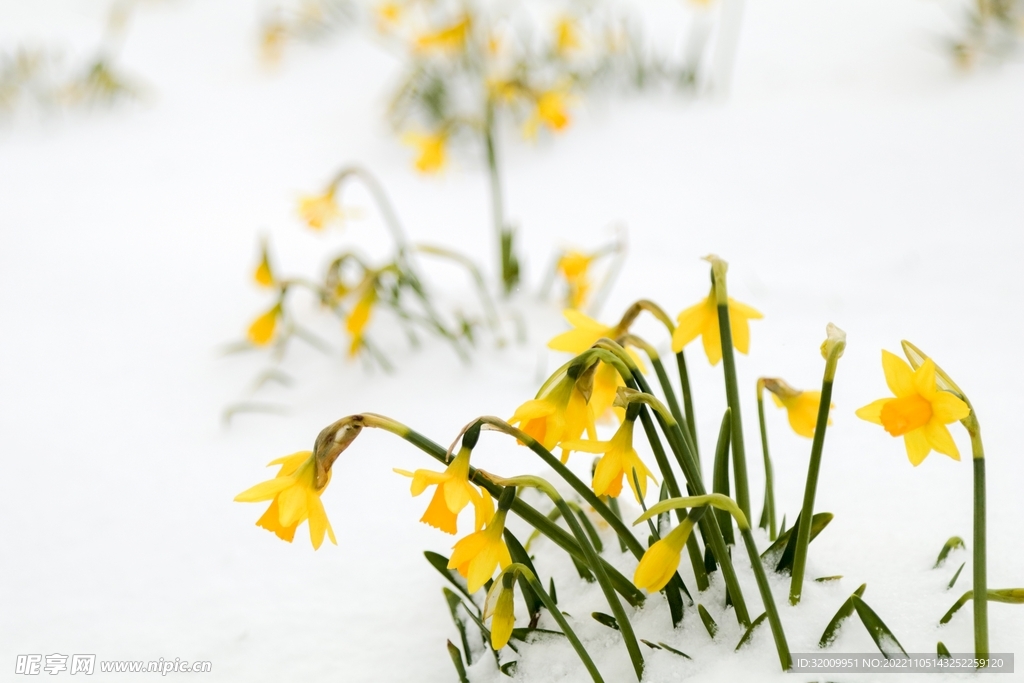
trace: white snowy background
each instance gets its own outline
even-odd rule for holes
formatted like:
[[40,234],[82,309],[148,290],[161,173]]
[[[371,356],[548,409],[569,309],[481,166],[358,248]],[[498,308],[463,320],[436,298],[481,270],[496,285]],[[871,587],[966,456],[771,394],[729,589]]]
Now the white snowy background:
[[[425,505],[390,468],[435,467],[435,463],[388,433],[365,433],[345,454],[323,499],[340,543],[312,552],[303,526],[293,546],[252,525],[264,507],[233,503],[234,494],[272,475],[265,462],[310,446],[319,429],[343,415],[368,410],[392,415],[447,446],[462,424],[483,413],[508,417],[560,360],[542,345],[563,327],[557,304],[533,298],[543,268],[556,248],[605,242],[615,221],[629,226],[630,255],[602,317],[610,323],[635,298],[652,297],[673,313],[707,295],[706,252],[729,260],[731,294],[766,314],[752,325],[751,355],[738,359],[755,510],[760,510],[762,483],[753,386],[758,375],[776,375],[808,390],[819,386],[824,325],[832,320],[850,334],[839,370],[816,507],[837,515],[810,552],[808,576],[844,574],[842,582],[811,585],[801,606],[780,608],[793,652],[810,652],[835,609],[857,586],[910,652],[932,652],[941,639],[956,653],[972,649],[970,608],[941,630],[936,621],[970,583],[969,554],[959,550],[939,571],[930,568],[949,535],[971,536],[971,472],[964,430],[952,426],[965,461],[934,454],[913,469],[900,443],[852,412],[886,392],[879,352],[909,338],[929,353],[969,392],[984,430],[989,476],[989,585],[1024,586],[1021,444],[1022,230],[1024,223],[1024,69],[1019,63],[962,74],[953,69],[939,41],[955,29],[958,8],[926,0],[754,0],[747,3],[732,94],[725,99],[656,95],[583,101],[564,137],[530,147],[509,130],[503,141],[509,214],[520,225],[529,285],[513,304],[528,320],[529,340],[498,351],[488,340],[467,366],[438,340],[410,353],[399,334],[384,343],[398,369],[389,375],[343,358],[298,347],[285,365],[298,384],[259,395],[289,407],[288,416],[240,415],[225,429],[219,417],[265,365],[255,355],[221,356],[267,301],[250,281],[260,234],[269,235],[279,270],[313,274],[334,247],[355,243],[374,255],[387,252],[386,234],[363,196],[351,194],[366,216],[340,231],[314,235],[293,214],[298,194],[319,189],[340,164],[362,162],[383,179],[412,238],[457,246],[492,266],[486,182],[474,156],[462,155],[439,178],[420,178],[380,116],[398,62],[358,34],[293,52],[269,74],[257,59],[258,11],[252,3],[184,0],[149,7],[133,17],[121,63],[149,86],[143,103],[86,112],[22,113],[0,125],[0,432],[4,464],[0,484],[0,671],[11,677],[16,653],[96,653],[99,659],[212,660],[211,681],[451,681],[456,679],[444,643],[455,636],[440,589],[444,581],[422,559],[423,549],[447,552],[454,540],[417,522]],[[640,637],[669,642],[697,659],[687,664],[664,652],[649,653],[648,681],[781,679],[768,629],[737,656],[731,652],[741,633],[714,591],[699,599],[713,607],[724,635],[711,642],[692,609],[674,634],[658,599],[637,620]],[[60,45],[81,55],[97,40],[106,3],[8,0],[0,5],[1,45]],[[602,607],[596,594],[571,589],[572,566],[540,542],[538,568],[557,578],[562,608],[574,615],[609,682],[631,677],[620,640],[585,615]],[[768,407],[780,512],[792,520],[799,506],[810,443],[790,433],[781,411]],[[720,368],[709,368],[698,345],[690,350],[701,450],[710,451],[725,400]],[[575,655],[562,643],[524,647],[523,681],[587,680]],[[491,434],[473,456],[478,465],[503,474],[542,471],[526,451]],[[991,650],[1011,653],[1024,642],[1024,607],[991,604]],[[867,632],[851,620],[834,647],[837,652],[873,652]],[[440,298],[465,299],[462,276],[430,271]],[[743,555],[735,554],[754,616],[762,610]],[[474,680],[501,680],[486,661],[472,668]],[[647,322],[638,328],[666,349],[663,331]],[[969,562],[954,591],[944,587],[962,560]],[[577,455],[572,465],[585,474],[589,459]],[[612,553],[629,576],[633,560]],[[774,585],[781,606],[788,585]]]

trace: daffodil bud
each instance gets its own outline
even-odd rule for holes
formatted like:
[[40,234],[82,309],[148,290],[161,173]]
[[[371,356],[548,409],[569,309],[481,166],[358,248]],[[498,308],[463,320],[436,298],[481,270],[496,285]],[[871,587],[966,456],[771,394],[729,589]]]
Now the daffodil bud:
[[492,584],[485,599],[483,615],[483,619],[493,618],[491,626],[491,643],[494,650],[499,650],[507,644],[511,636],[515,621],[514,608],[514,597],[515,577],[514,572],[505,571]]
[[326,485],[328,478],[328,474],[335,460],[352,442],[360,433],[364,425],[364,418],[360,415],[354,415],[343,418],[323,429],[316,439],[313,452],[316,464],[315,484],[318,489]]

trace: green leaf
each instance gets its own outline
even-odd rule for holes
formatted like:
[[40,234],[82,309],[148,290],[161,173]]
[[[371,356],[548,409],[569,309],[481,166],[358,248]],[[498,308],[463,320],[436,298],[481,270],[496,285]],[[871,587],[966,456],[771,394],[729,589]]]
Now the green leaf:
[[448,651],[454,666],[458,674],[460,683],[469,683],[465,667],[460,650],[448,639],[447,644]]
[[449,609],[452,619],[460,635],[462,646],[466,656],[466,663],[472,666],[472,655],[467,636],[465,621],[459,616],[458,611],[459,606],[463,604],[462,598],[453,591],[445,587],[443,590]]
[[786,517],[784,514],[780,525],[779,533],[782,533],[786,531]]
[[[465,580],[454,570],[448,569],[448,559],[438,553],[430,551],[425,551],[424,555],[429,563],[451,583],[461,594],[467,598],[475,608],[476,604],[468,590]],[[479,607],[477,611],[479,614]]]
[[951,658],[951,654],[947,647],[945,646],[943,642],[939,641],[937,644],[937,654],[938,658],[946,659]]
[[750,641],[756,629],[764,622],[767,617],[767,611],[756,618],[747,629],[736,646],[734,651],[738,651]]
[[942,548],[933,567],[934,568],[938,568],[944,563],[951,551],[955,549],[965,549],[966,546],[962,538],[954,536],[949,538]]
[[687,654],[668,645],[663,642],[655,643],[644,639],[640,639],[641,642],[653,649],[664,650],[685,658],[688,659],[693,659],[687,655]]
[[896,655],[896,649],[906,657],[906,652],[894,635],[877,614],[859,597],[855,595],[850,598],[858,615],[882,654],[888,659]]
[[[796,536],[795,532],[799,526],[799,514],[790,529],[780,533],[777,539],[760,557],[769,566],[775,565],[774,571],[781,573],[787,573],[791,571],[796,548]],[[813,515],[809,542],[813,541],[828,525],[834,517],[833,513],[824,512]]]
[[[524,576],[520,575],[518,581],[520,589],[530,617],[530,626],[534,628],[539,619],[542,602]],[[524,565],[536,576],[537,572],[529,555],[509,529],[505,528],[503,533],[512,561]]]
[[574,556],[570,556],[577,571],[581,579],[582,579],[589,583],[593,583],[596,579],[588,567]]
[[713,639],[718,631],[717,623],[714,620],[703,605],[698,603],[698,612],[703,623],[711,638]]
[[948,585],[947,589],[952,589],[959,577],[966,563],[967,562],[963,562],[960,566],[956,572],[953,576]]
[[553,603],[557,604],[558,600],[557,598],[557,594],[554,582],[553,577],[549,579],[549,595]]
[[[989,589],[987,592],[989,601],[1013,604],[1024,604],[1024,588],[1013,588],[1011,589]],[[939,623],[944,624],[949,622],[955,614],[960,609],[969,601],[973,599],[974,593],[972,589],[965,592],[942,618]]]
[[816,582],[823,583],[841,580],[844,577],[841,575],[835,575],[831,576],[818,577],[813,580]]
[[603,545],[597,531],[588,517],[582,509],[575,503],[567,501],[571,509],[575,512],[583,527],[591,543],[599,554],[603,551]]
[[[713,475],[713,492],[722,494],[726,496],[730,496],[729,467],[729,455],[731,432],[731,425],[730,412],[727,408],[722,420],[715,453]],[[735,545],[735,540],[732,515],[727,511],[716,509],[714,511],[718,521],[726,545]]]
[[526,639],[531,636],[558,636],[565,637],[564,633],[547,629],[519,627],[512,630],[512,637],[523,642],[532,642]]
[[599,612],[594,612],[590,615],[598,622],[607,627],[617,631],[620,630],[618,623],[614,617],[605,613]]
[[502,674],[507,675],[505,676],[513,677],[517,670],[518,660],[514,660],[501,665],[499,668]]
[[[483,641],[492,652],[497,660],[497,653],[491,646],[491,636],[490,631],[484,624],[480,617],[467,609],[466,612],[469,617],[477,626],[481,633]],[[518,650],[510,641],[506,646],[518,653]]]
[[863,594],[866,588],[866,584],[862,584],[846,601],[844,601],[824,631],[818,643],[818,648],[826,648],[833,642],[838,635],[838,631],[842,623],[855,612],[855,607],[853,601],[854,596],[860,598]]

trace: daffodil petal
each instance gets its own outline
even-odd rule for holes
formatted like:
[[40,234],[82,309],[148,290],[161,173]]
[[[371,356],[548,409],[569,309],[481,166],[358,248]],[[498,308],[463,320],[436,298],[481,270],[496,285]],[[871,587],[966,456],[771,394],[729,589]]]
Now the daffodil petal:
[[883,369],[887,385],[896,397],[904,397],[915,394],[913,371],[903,359],[883,349],[882,354]]
[[860,408],[855,411],[856,416],[860,418],[878,425],[882,425],[881,416],[881,411],[885,405],[895,399],[891,398],[882,398]]
[[708,324],[708,319],[714,308],[708,306],[709,298],[682,311],[677,318],[677,325],[672,338],[672,351],[677,353],[703,333]]
[[930,452],[932,448],[925,434],[924,428],[918,428],[904,434],[904,440],[909,460],[916,467],[922,462]]
[[913,381],[914,387],[919,394],[927,400],[931,401],[934,397],[936,393],[936,374],[935,365],[931,358],[927,358],[918,368],[913,374]]
[[970,409],[964,401],[951,393],[946,391],[937,391],[931,402],[934,419],[946,424],[966,418],[970,413]]
[[270,500],[277,496],[280,492],[294,484],[293,480],[289,478],[279,477],[258,484],[237,495],[233,500],[237,502],[260,502]]
[[936,420],[933,415],[933,419],[922,429],[931,448],[950,457],[955,460],[960,461],[960,456],[959,451],[948,429],[941,421]]
[[278,497],[281,523],[286,526],[301,520],[307,516],[306,499],[306,495],[307,489],[299,483],[283,490]]

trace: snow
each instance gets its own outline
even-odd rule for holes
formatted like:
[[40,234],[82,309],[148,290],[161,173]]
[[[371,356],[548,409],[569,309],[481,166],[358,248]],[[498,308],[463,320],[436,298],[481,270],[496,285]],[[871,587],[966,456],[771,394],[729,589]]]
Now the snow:
[[[260,234],[268,234],[279,266],[291,273],[316,272],[329,249],[354,242],[372,254],[386,254],[385,234],[364,196],[352,194],[367,216],[338,233],[312,234],[293,216],[297,194],[316,190],[343,163],[363,162],[382,179],[413,239],[454,245],[492,266],[485,177],[469,153],[438,179],[422,179],[383,123],[384,86],[397,68],[393,58],[354,34],[294,52],[271,74],[261,69],[256,55],[257,13],[250,3],[183,1],[149,7],[133,20],[122,63],[151,86],[144,102],[108,110],[20,114],[0,126],[0,289],[5,332],[0,341],[0,439],[4,452],[0,662],[25,653],[96,653],[99,659],[212,660],[211,681],[454,681],[444,641],[455,636],[440,589],[443,581],[422,559],[423,549],[447,552],[454,540],[416,522],[428,500],[413,497],[392,469],[435,466],[389,433],[364,433],[339,462],[323,500],[341,543],[313,553],[302,531],[292,547],[252,525],[263,507],[233,503],[233,495],[270,475],[263,463],[310,446],[319,430],[339,417],[364,410],[388,414],[446,445],[464,423],[481,413],[508,416],[562,359],[540,349],[563,325],[556,305],[523,291],[513,304],[528,322],[528,342],[496,350],[487,342],[467,366],[437,340],[412,353],[397,334],[384,344],[399,367],[390,375],[335,357],[297,347],[285,366],[298,384],[257,395],[289,407],[287,416],[241,414],[225,429],[219,415],[266,365],[254,355],[224,357],[220,352],[266,304],[249,280]],[[732,95],[694,100],[667,95],[587,100],[564,138],[531,146],[504,135],[507,206],[521,229],[532,289],[555,248],[605,242],[616,220],[629,226],[630,256],[602,316],[609,321],[637,297],[652,297],[673,313],[707,295],[708,274],[699,257],[712,251],[730,261],[730,294],[766,313],[752,324],[752,355],[738,359],[755,510],[762,489],[753,387],[759,375],[781,376],[798,388],[817,388],[825,323],[834,322],[850,335],[836,378],[834,426],[828,432],[816,506],[836,517],[810,548],[808,577],[843,574],[842,581],[807,585],[801,606],[786,606],[787,582],[772,578],[792,651],[809,652],[839,605],[857,586],[909,652],[933,652],[940,638],[955,653],[973,647],[968,608],[942,629],[937,620],[971,583],[969,554],[957,550],[940,570],[930,569],[946,538],[959,534],[971,548],[971,465],[936,454],[912,468],[899,442],[854,417],[852,410],[886,394],[878,353],[908,338],[927,352],[969,393],[984,430],[989,478],[989,586],[1024,585],[1017,423],[1024,408],[1019,358],[1024,157],[1024,71],[1018,62],[962,75],[952,68],[937,39],[954,29],[955,8],[915,0],[842,2],[747,2]],[[652,599],[636,622],[640,637],[667,642],[696,658],[683,664],[670,652],[649,652],[647,681],[781,680],[768,628],[734,656],[741,632],[716,587],[700,598],[722,629],[712,643],[692,608],[674,633],[663,605]],[[51,1],[0,6],[0,41],[88,46],[94,41],[104,5]],[[540,578],[550,576],[609,682],[631,677],[621,640],[586,614],[606,610],[595,588],[575,586],[571,562],[537,541]],[[780,510],[791,524],[801,500],[809,442],[789,432],[783,412],[767,407]],[[709,453],[725,403],[720,367],[710,368],[696,344],[689,353],[702,453]],[[583,668],[564,643],[541,642],[526,648],[518,679],[585,681]],[[488,433],[474,455],[475,464],[504,475],[543,471],[524,449]],[[1012,652],[1024,639],[1024,611],[1015,605],[990,605],[991,651]],[[868,633],[852,618],[839,633],[834,652],[874,652]],[[742,548],[733,554],[753,616],[762,610]],[[450,302],[465,299],[463,281],[442,276],[435,289]],[[666,350],[664,332],[647,320],[637,329]],[[502,680],[485,661],[471,669],[474,681]],[[631,576],[632,562],[609,543],[609,560]],[[944,586],[962,561],[969,563],[952,591]],[[958,427],[953,433],[965,457],[970,445]],[[572,466],[583,476],[590,463],[577,455]]]

